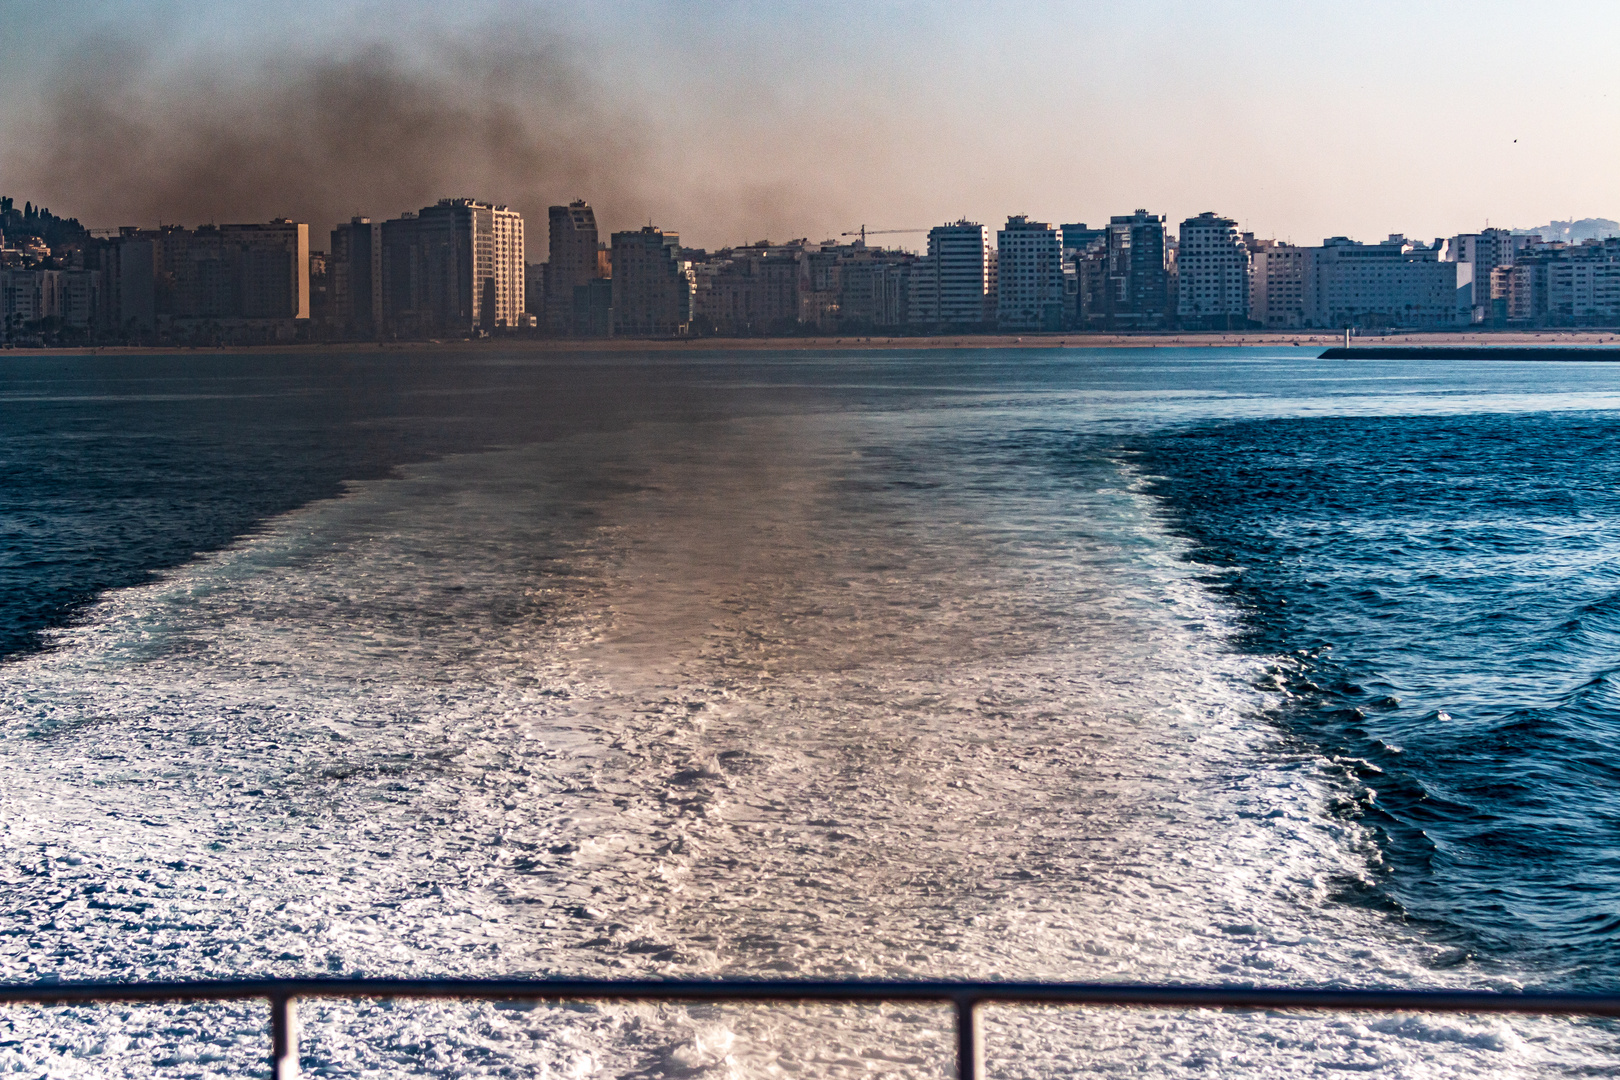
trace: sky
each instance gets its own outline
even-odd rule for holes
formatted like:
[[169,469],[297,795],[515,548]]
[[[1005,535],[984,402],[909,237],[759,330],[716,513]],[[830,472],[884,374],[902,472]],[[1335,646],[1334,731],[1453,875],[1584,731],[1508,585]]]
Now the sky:
[[[396,2],[248,4],[219,0],[0,0],[0,192],[100,226],[289,218],[311,221],[317,236],[354,213],[387,218],[450,195],[511,204],[525,214],[531,258],[543,257],[545,206],[582,197],[593,203],[603,232],[653,223],[705,248],[764,239],[829,238],[854,229],[918,229],[963,217],[997,226],[1010,214],[1093,224],[1140,207],[1179,220],[1212,209],[1261,236],[1312,244],[1332,234],[1377,241],[1394,232],[1426,240],[1493,225],[1529,228],[1556,218],[1620,217],[1620,6],[1609,0],[1502,1],[1135,0],[1131,3],[837,2],[795,4],[661,0]],[[879,238],[915,249],[921,232]]]

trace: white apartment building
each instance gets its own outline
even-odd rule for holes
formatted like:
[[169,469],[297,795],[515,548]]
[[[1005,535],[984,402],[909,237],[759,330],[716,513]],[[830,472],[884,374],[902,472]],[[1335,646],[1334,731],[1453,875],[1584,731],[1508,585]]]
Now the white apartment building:
[[1551,261],[1546,266],[1546,318],[1553,325],[1612,324],[1620,321],[1620,262],[1611,258],[1588,257]]
[[1250,270],[1248,249],[1235,221],[1205,212],[1181,222],[1174,266],[1177,277],[1177,314],[1183,325],[1232,328],[1248,319],[1250,310]]
[[491,211],[492,275],[494,279],[495,326],[518,327],[527,308],[525,281],[525,242],[523,218],[520,213],[505,206],[492,206]]
[[1493,274],[1493,294],[1502,300],[1508,322],[1560,326],[1620,324],[1620,239],[1603,241],[1590,241],[1578,246],[1556,243],[1526,247],[1511,267],[1499,267]]
[[1493,296],[1500,299],[1502,312],[1509,323],[1559,326],[1620,324],[1620,262],[1612,252],[1606,259],[1603,251],[1569,250],[1560,244],[1537,250],[1512,265],[1493,270]]
[[58,319],[63,327],[89,328],[101,314],[101,275],[99,271],[80,269],[58,270],[28,267],[0,269],[0,335],[49,318]]
[[1397,235],[1380,244],[1364,244],[1341,237],[1329,238],[1319,247],[1307,248],[1256,240],[1250,260],[1250,318],[1268,328],[1417,327],[1448,327],[1466,325],[1474,319],[1475,271],[1471,262],[1442,261],[1443,240],[1428,248]]
[[1004,228],[997,233],[998,288],[997,299],[997,323],[1007,330],[1063,330],[1065,290],[1062,229],[1047,223],[1030,221],[1025,215],[1009,217]]
[[992,284],[993,251],[988,227],[964,220],[930,229],[927,254],[914,267],[911,281],[910,322],[933,324],[978,325],[986,320],[986,299]]
[[0,315],[11,328],[61,314],[63,305],[63,272],[30,267],[0,270]]
[[1330,238],[1314,252],[1314,292],[1309,323],[1322,327],[1365,326],[1435,327],[1464,325],[1472,321],[1474,267],[1468,262],[1441,262],[1443,243],[1437,240],[1431,249],[1397,234],[1380,244],[1364,244],[1342,237]]

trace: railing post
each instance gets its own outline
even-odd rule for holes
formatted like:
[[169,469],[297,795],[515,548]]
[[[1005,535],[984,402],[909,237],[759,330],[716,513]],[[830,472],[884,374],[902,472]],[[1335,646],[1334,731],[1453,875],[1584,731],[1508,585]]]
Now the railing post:
[[296,998],[283,994],[274,994],[270,998],[272,1049],[270,1067],[271,1080],[296,1080],[298,1072],[298,1033],[295,1006]]
[[980,1080],[983,1072],[983,1055],[982,1024],[978,998],[965,995],[955,1000],[957,1044],[957,1080]]

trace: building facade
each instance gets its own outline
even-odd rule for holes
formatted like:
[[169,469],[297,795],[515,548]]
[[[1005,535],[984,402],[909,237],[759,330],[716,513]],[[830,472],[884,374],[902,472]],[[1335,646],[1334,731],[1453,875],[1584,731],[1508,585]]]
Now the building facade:
[[605,277],[590,280],[574,287],[571,332],[576,336],[592,338],[604,338],[612,335],[613,327],[613,287],[611,278]]
[[1248,316],[1251,322],[1264,328],[1284,330],[1309,326],[1313,310],[1309,306],[1314,294],[1314,249],[1279,243],[1271,240],[1254,241],[1249,253],[1249,283],[1250,295]]
[[798,327],[803,253],[801,245],[773,245],[762,243],[747,248],[723,250],[695,269],[694,310],[706,331],[731,336],[793,333]]
[[1532,243],[1521,250],[1511,267],[1498,267],[1493,274],[1493,289],[1510,325],[1570,327],[1620,325],[1620,239],[1589,240],[1579,246],[1563,243]]
[[1250,274],[1249,251],[1235,221],[1205,212],[1181,222],[1176,256],[1177,317],[1183,327],[1229,330],[1242,328],[1250,316]]
[[1085,222],[1062,224],[1063,243],[1066,256],[1072,257],[1081,255],[1099,244],[1105,245],[1108,231],[1106,228],[1091,228]]
[[[1167,265],[1164,217],[1139,209],[1129,215],[1112,215],[1101,252],[1103,266],[1089,269],[1080,268],[1080,304],[1085,310],[1085,320],[1088,327],[1124,330],[1163,328],[1171,306]],[[1085,280],[1099,272],[1103,275],[1101,283]],[[1090,299],[1085,295],[1088,287],[1094,292]]]
[[545,277],[548,264],[544,262],[538,263],[526,263],[524,269],[525,311],[537,317],[543,316],[545,309]]
[[838,328],[847,333],[872,328],[897,328],[910,322],[911,281],[919,257],[906,252],[875,249],[863,249],[853,253],[840,267]]
[[99,243],[89,259],[100,276],[95,324],[104,331],[121,336],[154,334],[172,339],[209,342],[232,341],[290,340],[311,317],[309,225],[278,219],[268,223],[212,225],[191,229],[173,225],[152,229],[125,227],[115,237]]
[[648,226],[633,232],[617,232],[612,235],[612,331],[614,336],[667,337],[688,332],[692,316],[692,276],[689,263],[680,258],[679,235]]
[[240,317],[251,319],[281,319],[308,320],[311,313],[309,276],[310,252],[308,224],[276,219],[266,224],[220,225],[219,234],[228,264],[234,262],[239,275],[237,300]]
[[489,207],[491,226],[491,249],[488,267],[493,284],[493,296],[485,299],[487,309],[481,323],[485,328],[511,329],[524,325],[527,306],[525,271],[525,228],[521,214],[506,205]]
[[1497,268],[1512,266],[1520,252],[1530,244],[1532,237],[1513,234],[1510,230],[1488,228],[1477,234],[1460,234],[1452,238],[1446,256],[1448,262],[1471,264],[1474,268],[1473,289],[1474,302],[1472,322],[1499,325],[1506,321],[1506,309],[1492,306],[1492,277]]
[[64,326],[82,330],[97,328],[101,322],[103,302],[102,297],[102,278],[99,271],[80,268],[61,270],[58,315]]
[[1424,328],[1454,327],[1472,322],[1474,274],[1469,262],[1442,262],[1443,241],[1428,247],[1394,234],[1381,244],[1365,244],[1342,237],[1330,238],[1315,252],[1307,325],[1329,328],[1374,326]]
[[1068,326],[1077,328],[1086,326],[1089,312],[1096,306],[1099,294],[1094,266],[1088,266],[1101,253],[1106,251],[1108,230],[1104,228],[1093,228],[1082,222],[1063,224],[1064,266],[1066,278],[1066,322]]
[[997,324],[1004,330],[1056,331],[1064,328],[1065,284],[1062,229],[1048,223],[1032,221],[1021,215],[1014,215],[997,234],[998,271]]
[[332,230],[328,260],[328,290],[331,319],[340,332],[348,336],[369,338],[378,336],[382,329],[382,258],[381,227],[366,217],[358,216]]
[[996,301],[992,281],[993,248],[988,227],[962,219],[930,229],[926,255],[913,266],[908,284],[908,321],[921,325],[939,325],[964,328],[977,327],[990,320],[990,308]]
[[156,324],[159,271],[160,244],[157,238],[138,229],[124,228],[115,244],[110,246],[103,261],[104,272],[110,275],[105,293],[113,310],[111,322],[116,332],[123,336],[138,336],[154,332]]
[[57,314],[60,309],[60,271],[26,267],[0,269],[0,312],[8,338],[17,331]]
[[234,224],[163,230],[161,246],[163,279],[158,314],[181,320],[300,320],[310,318],[308,225],[279,219],[265,224]]
[[612,276],[610,271],[604,272],[601,262],[598,228],[592,207],[582,199],[569,204],[551,206],[548,211],[548,259],[544,276],[547,301],[543,314],[543,325],[553,334],[576,332],[572,324],[575,288],[593,280]]
[[522,217],[514,211],[488,203],[462,198],[441,200],[415,214],[384,222],[381,228],[383,321],[391,332],[407,336],[469,333],[519,325],[523,309]]

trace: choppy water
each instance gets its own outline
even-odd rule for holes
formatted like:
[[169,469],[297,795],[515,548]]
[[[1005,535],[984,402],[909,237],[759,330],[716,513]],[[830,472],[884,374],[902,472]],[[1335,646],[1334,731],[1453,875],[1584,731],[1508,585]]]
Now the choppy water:
[[[1610,987],[1615,923],[1612,476],[1620,375],[1604,365],[1331,364],[1290,349],[540,358],[502,356],[16,360],[0,372],[0,573],[9,656],[0,675],[0,980],[238,973],[939,975],[1354,985]],[[948,1017],[929,1010],[535,1008],[306,1004],[305,1068],[329,1076],[407,1070],[447,1075],[846,1076],[948,1074]],[[1192,1016],[1004,1010],[989,1024],[996,1075],[1248,1075],[1356,1069],[1394,1076],[1558,1074],[1620,1062],[1604,1025],[1435,1018]],[[0,1017],[0,1070],[43,1075],[238,1075],[263,1053],[263,1021],[247,1009],[10,1011]]]

